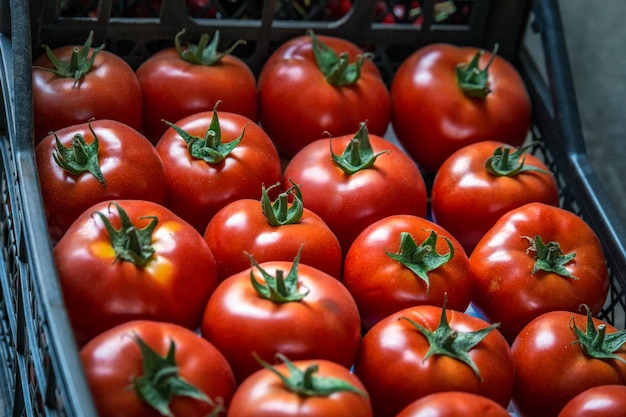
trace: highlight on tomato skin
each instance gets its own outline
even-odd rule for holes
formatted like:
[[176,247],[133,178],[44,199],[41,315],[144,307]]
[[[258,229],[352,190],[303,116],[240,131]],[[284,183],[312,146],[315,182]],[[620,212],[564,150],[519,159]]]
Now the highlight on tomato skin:
[[626,407],[626,385],[603,385],[594,387],[582,392],[570,400],[560,412],[558,417],[618,417],[622,416]]
[[506,408],[494,401],[484,396],[460,391],[447,391],[428,395],[413,402],[406,407],[394,417],[511,417]]

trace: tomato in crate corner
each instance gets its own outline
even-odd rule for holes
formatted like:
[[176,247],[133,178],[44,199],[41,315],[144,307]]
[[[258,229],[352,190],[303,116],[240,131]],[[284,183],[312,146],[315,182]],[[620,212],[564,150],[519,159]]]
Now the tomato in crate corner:
[[521,77],[516,68],[501,56],[473,47],[463,47],[442,43],[436,43],[420,48],[402,62],[393,79],[391,87],[392,119],[393,129],[399,141],[407,151],[425,171],[434,173],[452,153],[466,145],[483,140],[503,141],[514,146],[520,146],[529,132],[531,121],[531,105],[528,93]]

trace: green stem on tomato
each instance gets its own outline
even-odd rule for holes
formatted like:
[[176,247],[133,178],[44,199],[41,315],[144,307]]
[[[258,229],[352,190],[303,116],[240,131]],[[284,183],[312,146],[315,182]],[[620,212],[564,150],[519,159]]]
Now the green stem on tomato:
[[512,177],[524,172],[537,172],[550,175],[549,172],[533,165],[525,164],[525,156],[528,149],[534,145],[529,143],[529,145],[515,149],[514,147],[506,145],[498,147],[490,157],[486,160],[484,165],[486,170],[493,175],[500,176],[505,176]]
[[478,51],[469,63],[461,63],[456,66],[456,76],[457,84],[463,93],[469,97],[483,99],[491,92],[488,81],[489,75],[489,68],[495,58],[499,46],[496,44],[493,50],[487,65],[482,69],[479,68],[479,60],[483,52],[482,50]]
[[374,154],[373,150],[370,143],[368,129],[364,121],[355,135],[351,140],[341,155],[336,155],[332,149],[332,140],[330,149],[332,160],[345,174],[350,175],[373,166],[376,160],[381,155],[390,152],[387,150]]
[[180,58],[185,61],[194,65],[211,66],[218,64],[226,56],[231,54],[238,46],[246,43],[243,39],[236,42],[224,52],[218,52],[217,49],[219,42],[219,29],[215,33],[213,39],[209,42],[209,34],[202,34],[197,45],[189,43],[186,48],[182,46],[180,39],[185,32],[184,28],[177,33],[174,40],[176,49]]
[[[291,180],[292,185],[289,189],[279,194],[276,200],[272,202],[269,196],[268,191],[280,185],[279,183],[273,185],[266,189],[263,184],[262,189],[261,206],[264,216],[270,225],[274,226],[278,226],[290,224],[295,224],[300,222],[304,212],[304,208],[302,200],[302,195],[299,187]],[[293,197],[293,201],[290,205],[289,200],[290,193]]]

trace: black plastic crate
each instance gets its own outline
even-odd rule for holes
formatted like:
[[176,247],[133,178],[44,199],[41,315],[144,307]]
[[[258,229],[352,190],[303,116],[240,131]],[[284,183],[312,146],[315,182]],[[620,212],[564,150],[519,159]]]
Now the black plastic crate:
[[[148,0],[0,0],[0,71],[2,116],[0,120],[0,416],[96,416],[84,377],[63,302],[52,258],[38,182],[33,150],[31,67],[33,58],[44,52],[41,46],[44,42],[52,47],[73,43],[83,43],[89,31],[94,30],[94,44],[106,43],[108,49],[119,54],[135,68],[154,51],[171,44],[175,34],[184,26],[190,39],[219,30],[224,45],[240,39],[247,40],[246,48],[236,50],[256,73],[268,55],[277,45],[312,28],[316,33],[342,36],[371,49],[388,83],[402,59],[419,47],[434,42],[447,42],[490,49],[499,42],[499,54],[512,61],[521,72],[531,94],[534,111],[533,138],[541,143],[534,151],[542,155],[557,175],[562,194],[562,206],[581,215],[599,235],[603,243],[611,272],[611,289],[602,317],[620,328],[625,327],[626,293],[626,232],[587,159],[557,0],[466,0],[453,2],[458,9],[448,19],[438,20],[436,10],[442,1],[423,0],[419,26],[407,14],[397,17],[394,25],[375,20],[375,0],[354,0],[352,11],[342,19],[332,20],[326,12],[327,0],[314,1],[306,10],[292,10],[288,0],[227,0],[210,2],[216,9],[216,18],[204,18],[206,10],[188,11],[185,0],[163,0],[160,12],[144,8],[152,3]],[[526,45],[533,42],[545,53],[532,55]],[[385,0],[389,7],[402,1]],[[135,17],[139,6],[144,17]]]

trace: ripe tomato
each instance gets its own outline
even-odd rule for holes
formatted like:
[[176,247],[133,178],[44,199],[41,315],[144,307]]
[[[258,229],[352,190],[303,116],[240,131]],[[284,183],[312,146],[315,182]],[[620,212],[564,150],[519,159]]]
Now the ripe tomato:
[[83,46],[65,46],[52,50],[46,48],[47,53],[34,60],[32,73],[33,91],[34,139],[36,144],[50,132],[74,125],[87,122],[90,118],[101,119],[112,119],[124,123],[137,130],[141,130],[142,112],[142,99],[140,85],[132,68],[122,59],[116,55],[103,49],[104,44],[97,48],[91,47],[93,33],[91,33]]
[[424,170],[434,173],[449,155],[466,145],[483,140],[494,140],[503,141],[514,146],[520,146],[529,131],[531,119],[531,109],[530,100],[523,81],[514,66],[501,57],[474,47],[462,47],[441,43],[437,43],[420,48],[407,58],[398,69],[391,84],[392,125],[399,142]]
[[590,388],[602,385],[619,384],[626,385],[626,330],[619,331],[609,324],[593,317],[587,307],[587,315],[565,311],[551,311],[538,317],[525,326],[513,343],[511,348],[516,372],[515,385],[512,404],[519,417],[557,417],[562,408],[577,395]]
[[208,301],[201,326],[201,334],[215,345],[226,357],[233,368],[236,377],[239,382],[262,367],[251,354],[256,353],[262,360],[271,361],[278,352],[294,360],[309,359],[328,359],[349,368],[353,362],[360,339],[360,321],[357,307],[351,295],[339,280],[317,269],[299,263],[299,255],[292,261],[273,261],[256,264],[252,258],[253,266],[222,281]]
[[165,180],[165,171],[160,157],[150,142],[136,130],[120,122],[112,120],[98,120],[64,128],[45,137],[35,148],[35,153],[41,188],[51,239],[56,242],[76,219],[82,213],[97,202],[116,199],[130,199],[147,200],[162,204],[165,200],[165,190],[162,185]]
[[601,385],[586,390],[577,395],[568,402],[557,417],[622,417],[626,408],[626,385]]
[[489,321],[501,323],[500,331],[511,342],[522,328],[534,318],[550,310],[577,311],[581,303],[587,304],[595,315],[601,310],[607,296],[610,281],[607,267],[601,244],[594,231],[576,214],[558,207],[541,203],[530,203],[506,213],[480,241],[470,256],[470,264],[475,282],[473,303],[477,311]]
[[509,345],[502,335],[495,329],[496,325],[490,325],[482,319],[460,312],[430,305],[421,305],[402,310],[389,316],[376,324],[364,335],[355,361],[354,372],[364,384],[371,398],[375,416],[394,416],[414,401],[433,393],[448,391],[463,391],[488,397],[505,408],[510,401],[513,389],[514,371]]
[[174,47],[164,49],[151,56],[137,69],[136,74],[141,86],[143,101],[143,127],[145,135],[155,144],[168,127],[161,120],[166,120],[173,123],[198,112],[211,110],[216,102],[220,101],[220,110],[241,114],[256,122],[257,115],[256,78],[244,61],[231,54],[239,42],[224,52],[218,52],[219,32],[218,30],[209,44],[209,34],[203,34],[197,45],[190,44],[183,48],[180,39],[184,33],[184,29],[176,35]]
[[229,407],[227,417],[285,417],[290,416],[313,417],[372,417],[371,405],[362,383],[345,367],[334,362],[326,360],[300,360],[291,362],[283,355],[276,355],[284,362],[273,366],[263,361],[262,362],[264,368],[255,372],[240,384]]
[[433,219],[458,239],[469,254],[481,238],[505,212],[534,201],[559,206],[559,193],[556,181],[549,169],[539,158],[525,153],[527,147],[516,149],[502,142],[494,141],[482,141],[465,146],[453,154],[440,167],[434,179],[431,195],[431,204]]
[[389,92],[377,68],[357,45],[341,38],[326,36],[317,36],[309,31],[309,35],[297,37],[283,44],[271,55],[262,68],[258,78],[259,122],[275,143],[280,151],[288,156],[292,156],[306,145],[320,138],[326,131],[335,136],[349,134],[355,131],[363,120],[367,120],[372,133],[381,136],[385,134],[390,120],[390,103]]
[[[294,184],[288,191],[281,193],[273,203],[269,196],[269,190],[281,185],[277,183],[267,189],[263,185],[261,201],[252,199],[240,199],[228,204],[213,217],[207,226],[204,237],[216,260],[218,271],[218,279],[221,281],[236,273],[250,268],[250,260],[246,253],[252,254],[257,262],[274,261],[292,261],[302,246],[301,262],[318,269],[340,280],[343,260],[341,248],[338,239],[320,217],[304,207],[298,186]],[[288,199],[290,195],[294,195],[294,202],[289,204]]]
[[232,370],[224,357],[214,346],[191,330],[171,323],[142,320],[126,322],[108,330],[95,337],[80,350],[80,357],[99,417],[144,417],[168,415],[204,417],[227,406],[235,391],[236,383]]
[[344,264],[343,282],[353,296],[359,308],[363,328],[368,329],[384,318],[402,309],[421,304],[433,304],[442,306],[446,295],[448,300],[448,308],[459,311],[466,311],[472,296],[472,280],[468,257],[460,245],[451,234],[441,227],[422,217],[403,215],[392,215],[376,222],[368,227],[358,236],[349,249]]
[[[300,185],[303,197],[308,208],[320,216],[335,234],[341,243],[342,250],[347,251],[353,241],[367,226],[385,217],[396,214],[406,214],[425,217],[427,209],[427,199],[425,182],[417,166],[402,150],[380,136],[368,134],[367,126],[363,122],[357,133],[333,138],[320,139],[308,145],[294,156],[287,165],[283,173],[284,183],[294,182]],[[343,154],[336,153],[343,149]]]
[[402,411],[394,417],[510,417],[510,415],[504,407],[496,402],[486,397],[479,395],[470,393],[453,391],[430,394],[415,401],[402,410]]
[[214,259],[202,236],[186,222],[164,207],[155,203],[139,200],[121,200],[117,202],[101,202],[84,212],[72,225],[54,248],[53,252],[68,313],[77,341],[81,345],[103,331],[123,322],[135,319],[144,319],[168,321],[193,329],[199,325],[206,302],[217,285],[217,272]]
[[281,180],[281,161],[275,148],[267,134],[251,120],[239,114],[217,111],[215,107],[212,112],[202,112],[183,118],[165,132],[155,147],[165,166],[167,195],[165,205],[195,227],[199,232],[203,234],[212,216],[227,204],[239,199],[248,198],[260,199],[262,184],[273,184]]

